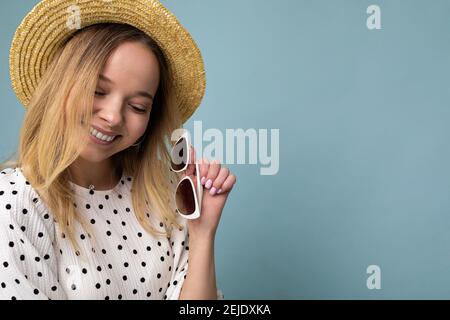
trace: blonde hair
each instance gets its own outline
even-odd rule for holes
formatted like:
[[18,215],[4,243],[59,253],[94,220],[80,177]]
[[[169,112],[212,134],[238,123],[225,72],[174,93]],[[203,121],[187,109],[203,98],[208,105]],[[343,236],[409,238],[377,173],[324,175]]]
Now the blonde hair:
[[[130,147],[113,156],[114,167],[134,177],[131,192],[132,203],[137,218],[145,230],[153,235],[170,237],[173,224],[180,230],[184,229],[176,220],[175,209],[171,206],[172,184],[181,177],[167,169],[170,159],[170,135],[175,129],[183,127],[173,88],[171,75],[163,53],[154,40],[138,29],[124,24],[107,23],[93,25],[78,31],[71,36],[56,54],[38,85],[28,106],[20,133],[18,153],[15,157],[1,164],[0,170],[9,167],[20,167],[30,183],[53,214],[61,229],[68,237],[75,248],[79,248],[75,237],[74,222],[78,221],[86,229],[90,228],[77,211],[74,194],[68,182],[69,176],[68,167],[76,160],[87,143],[85,138],[89,131],[93,112],[94,94],[99,76],[109,56],[120,44],[129,41],[138,41],[148,46],[158,59],[160,70],[160,83],[154,100],[148,125],[139,148]],[[165,232],[158,231],[149,221],[150,201],[153,211],[166,221]]]

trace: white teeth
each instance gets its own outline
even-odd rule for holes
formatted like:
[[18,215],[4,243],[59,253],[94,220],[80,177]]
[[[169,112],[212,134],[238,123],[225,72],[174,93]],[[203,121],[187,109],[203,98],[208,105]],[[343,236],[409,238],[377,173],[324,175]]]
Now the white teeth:
[[115,137],[116,136],[108,136],[103,134],[99,132],[95,129],[91,127],[90,131],[91,135],[92,135],[96,137],[100,140],[108,142],[112,141]]

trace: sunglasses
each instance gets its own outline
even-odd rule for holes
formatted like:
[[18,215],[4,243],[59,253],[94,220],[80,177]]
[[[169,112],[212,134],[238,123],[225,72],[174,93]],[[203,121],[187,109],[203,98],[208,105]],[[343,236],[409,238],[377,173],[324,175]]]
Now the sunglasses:
[[[199,173],[199,164],[195,162],[195,169],[196,187],[193,180],[189,175],[180,180],[176,188],[175,194],[176,212],[186,219],[196,219],[200,217],[200,213],[203,194],[203,186],[201,185]],[[185,132],[177,141],[174,145],[171,151],[171,160],[170,169],[173,171],[178,173],[186,170],[191,161],[191,146],[187,132]]]

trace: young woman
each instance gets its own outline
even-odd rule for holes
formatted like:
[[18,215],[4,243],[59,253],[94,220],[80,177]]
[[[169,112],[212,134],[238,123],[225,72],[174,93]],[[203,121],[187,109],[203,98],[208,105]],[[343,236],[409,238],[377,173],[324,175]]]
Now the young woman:
[[[16,33],[11,50],[11,75],[15,91],[27,109],[20,135],[18,158],[3,165],[0,177],[0,299],[215,299],[224,297],[216,286],[214,258],[214,239],[224,205],[237,178],[217,162],[201,161],[198,172],[194,170],[195,150],[191,151],[191,163],[185,172],[178,173],[171,171],[171,133],[181,126],[199,105],[204,91],[204,76],[201,56],[193,41],[170,13],[156,1],[141,0],[104,1],[105,11],[87,2],[80,5],[82,27],[74,31],[51,25],[44,28],[38,24],[47,22],[48,15],[66,17],[67,6],[57,6],[68,1],[44,0],[24,20]],[[200,189],[205,189],[200,205],[201,215],[196,219],[186,219],[177,213],[175,194],[178,183],[185,175],[202,177]],[[141,17],[136,4],[144,6],[151,17]],[[28,36],[35,40],[40,49],[25,45]],[[45,55],[37,58],[29,57],[26,50]],[[40,35],[26,28],[49,31]],[[83,12],[91,21],[83,20]],[[38,68],[45,68],[40,77]],[[118,15],[118,10],[129,14]]]

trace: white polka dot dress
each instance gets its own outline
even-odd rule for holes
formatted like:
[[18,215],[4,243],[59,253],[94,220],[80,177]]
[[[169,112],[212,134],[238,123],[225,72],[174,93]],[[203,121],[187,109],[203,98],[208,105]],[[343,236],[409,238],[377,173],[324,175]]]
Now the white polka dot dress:
[[[132,299],[178,299],[188,268],[188,255],[189,251],[186,221],[179,216],[180,223],[185,226],[182,231],[174,227],[171,238],[154,236],[146,232],[137,220],[133,211],[130,191],[132,183],[132,178],[123,174],[119,182],[112,190],[102,191],[95,191],[70,183],[75,192],[77,208],[90,226],[92,235],[76,224],[76,235],[83,255],[73,249],[68,238],[60,230],[52,215],[25,177],[19,168],[7,168],[0,173],[0,299],[109,299],[113,300]],[[151,222],[163,232],[165,226],[150,214],[146,214]],[[217,296],[219,300],[224,298],[222,292],[218,289]]]

